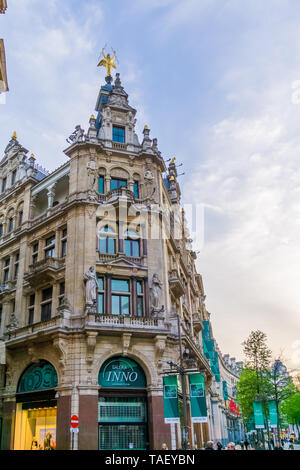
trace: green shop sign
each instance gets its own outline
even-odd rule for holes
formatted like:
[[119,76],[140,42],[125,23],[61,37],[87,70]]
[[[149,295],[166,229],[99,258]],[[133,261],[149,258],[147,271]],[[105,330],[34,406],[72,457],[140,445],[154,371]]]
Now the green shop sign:
[[164,411],[164,415],[165,423],[167,424],[180,423],[179,413],[178,394],[178,377],[175,375],[163,377],[163,393]]
[[254,416],[255,424],[255,428],[258,429],[263,429],[265,428],[263,411],[262,404],[262,402],[253,402]]
[[99,373],[98,382],[101,387],[118,388],[146,388],[146,380],[145,375],[141,367],[137,363],[132,360],[128,358],[119,357],[115,357],[106,361],[102,366]]
[[191,417],[193,423],[204,423],[208,422],[207,414],[207,410],[205,390],[205,385],[204,378],[203,374],[190,374],[189,377],[190,396],[191,410]]
[[57,374],[55,368],[49,363],[45,361],[42,361],[37,364],[33,364],[28,367],[22,375],[18,385],[17,393],[23,393],[55,388],[58,382]]

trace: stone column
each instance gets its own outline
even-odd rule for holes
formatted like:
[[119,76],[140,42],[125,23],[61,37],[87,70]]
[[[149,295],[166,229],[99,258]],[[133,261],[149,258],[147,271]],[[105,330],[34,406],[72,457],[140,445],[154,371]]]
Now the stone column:
[[105,194],[110,191],[110,184],[111,178],[110,176],[106,176],[105,178],[104,185],[104,194]]
[[161,395],[152,395],[148,397],[149,419],[149,434],[150,450],[161,450],[162,443],[166,443],[169,449],[173,448],[172,447],[171,424],[165,424],[164,418],[163,396],[161,392]]
[[59,397],[57,400],[57,417],[56,446],[57,450],[70,450],[70,429],[71,407],[71,391],[58,389]]
[[0,446],[1,450],[13,450],[14,432],[15,413],[16,407],[16,403],[14,397],[10,397],[5,399],[3,403],[3,411],[2,434],[2,438]]
[[55,183],[53,184],[47,188],[48,205],[48,209],[52,208],[54,200],[55,194]]
[[99,386],[79,386],[79,423],[78,446],[78,450],[98,450],[98,392]]

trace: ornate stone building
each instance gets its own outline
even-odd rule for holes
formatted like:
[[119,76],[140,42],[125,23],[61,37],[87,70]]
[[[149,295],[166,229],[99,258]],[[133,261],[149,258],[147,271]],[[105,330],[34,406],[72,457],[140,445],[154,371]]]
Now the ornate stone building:
[[[8,91],[7,75],[6,68],[6,59],[5,54],[4,43],[3,39],[0,38],[0,93]],[[7,8],[7,4],[6,0],[0,0],[0,14],[4,14]]]
[[[180,202],[180,194],[175,159],[166,164],[158,149],[157,140],[150,137],[150,129],[145,126],[141,143],[135,131],[136,110],[129,105],[128,98],[117,73],[115,81],[109,75],[100,89],[96,105],[96,116],[91,115],[87,133],[78,126],[68,140],[65,163],[50,174],[36,163],[35,156],[23,147],[15,132],[5,150],[0,166],[0,255],[1,269],[0,305],[0,416],[2,449],[28,449],[52,445],[59,449],[160,449],[163,441],[172,449],[182,445],[179,425],[164,423],[162,378],[170,360],[179,364],[178,329],[180,325],[185,364],[204,374],[207,397],[215,372],[204,350],[202,330],[209,317],[205,307],[202,279],[195,269],[196,254],[189,247],[189,236]],[[189,416],[189,440],[192,446],[202,447],[210,437],[209,424],[192,424]],[[70,419],[73,414],[79,416],[79,433],[70,433]]]

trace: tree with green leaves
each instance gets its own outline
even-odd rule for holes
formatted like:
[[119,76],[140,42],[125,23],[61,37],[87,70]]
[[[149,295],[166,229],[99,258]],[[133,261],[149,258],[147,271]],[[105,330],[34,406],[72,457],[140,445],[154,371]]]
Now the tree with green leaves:
[[300,392],[296,390],[296,392],[285,400],[280,406],[280,410],[281,414],[286,416],[289,422],[290,423],[296,426],[299,436],[300,434]]
[[[245,365],[245,374],[239,384],[238,399],[244,415],[244,411],[248,417],[253,410],[253,401],[258,400],[262,400],[264,411],[264,415],[267,416],[267,406],[264,398],[265,394],[269,392],[269,382],[266,377],[266,372],[269,370],[272,353],[267,344],[267,338],[266,334],[259,330],[251,332],[248,338],[242,343],[243,347],[243,351],[246,358]],[[262,431],[261,436],[262,441],[264,441],[264,436]]]

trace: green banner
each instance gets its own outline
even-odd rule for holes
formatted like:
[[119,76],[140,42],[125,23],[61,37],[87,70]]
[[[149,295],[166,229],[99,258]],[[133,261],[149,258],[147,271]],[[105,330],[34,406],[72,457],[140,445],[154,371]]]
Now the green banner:
[[191,412],[192,423],[203,423],[208,422],[207,413],[207,409],[205,391],[205,385],[204,378],[203,374],[190,374],[189,377],[190,394]]
[[264,422],[264,418],[262,404],[261,402],[253,402],[254,416],[255,424],[255,428],[260,429],[266,428],[265,427]]
[[228,382],[224,381],[222,382],[223,388],[223,394],[224,400],[229,400],[228,392],[227,383]]
[[278,421],[278,417],[277,412],[276,403],[273,399],[272,401],[268,401],[269,416],[270,424],[271,427],[277,427]]
[[163,377],[163,390],[164,412],[164,419],[166,424],[180,423],[179,413],[178,398],[178,388],[177,375],[172,375],[174,376],[169,376]]

